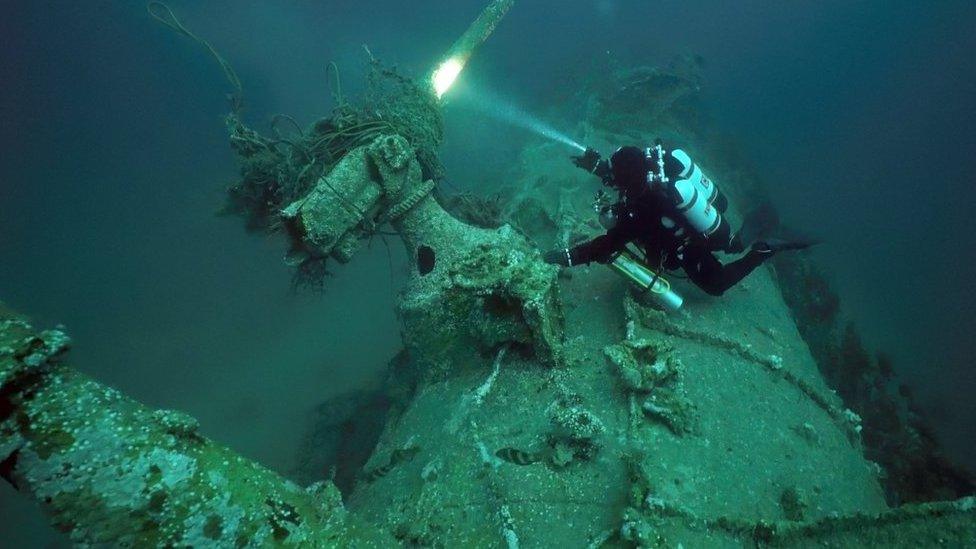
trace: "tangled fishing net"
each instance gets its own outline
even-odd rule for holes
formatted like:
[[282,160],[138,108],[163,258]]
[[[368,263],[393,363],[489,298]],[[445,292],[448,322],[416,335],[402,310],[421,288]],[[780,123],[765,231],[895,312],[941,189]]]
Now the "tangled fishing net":
[[[358,107],[346,101],[337,82],[335,96],[337,105],[330,116],[319,120],[305,131],[290,116],[278,115],[272,121],[272,137],[262,136],[244,124],[236,112],[232,112],[227,119],[232,146],[242,160],[241,179],[229,189],[227,211],[245,216],[249,228],[275,230],[280,225],[279,212],[286,205],[302,196],[348,152],[372,141],[381,134],[397,134],[403,136],[416,152],[425,179],[440,180],[443,176],[443,168],[435,152],[442,139],[442,123],[435,96],[426,88],[371,58],[365,97]],[[283,122],[291,127],[288,135],[283,131]]]
[[[367,50],[369,61],[366,90],[358,104],[350,102],[343,94],[338,68],[331,62],[329,67],[334,77],[333,95],[336,106],[330,115],[304,128],[292,117],[279,114],[272,118],[269,135],[261,135],[242,121],[242,85],[234,70],[212,45],[189,31],[165,4],[153,1],[146,5],[150,15],[168,27],[202,45],[218,63],[234,91],[230,95],[231,111],[226,120],[232,147],[241,160],[240,179],[229,187],[224,213],[242,215],[248,229],[254,231],[277,231],[283,227],[282,209],[302,197],[349,152],[372,141],[380,135],[396,134],[404,137],[415,152],[424,180],[440,181],[443,177],[443,167],[435,153],[443,138],[443,125],[436,97],[426,80],[418,82],[381,63]],[[296,277],[305,286],[307,281],[321,280],[326,273],[323,258],[296,263],[299,271]]]
[[225,211],[243,215],[249,229],[275,230],[280,227],[279,210],[302,196],[348,152],[373,140],[381,134],[397,134],[403,136],[415,151],[425,179],[437,181],[443,178],[443,168],[435,153],[443,137],[443,124],[435,95],[427,83],[421,84],[378,61],[369,51],[369,67],[365,95],[358,106],[348,101],[343,94],[337,66],[329,63],[335,78],[334,98],[336,105],[330,116],[321,119],[304,130],[292,116],[276,115],[271,122],[271,136],[263,136],[243,123],[242,116],[242,85],[234,70],[212,45],[189,31],[165,4],[155,1],[146,5],[150,15],[168,27],[204,46],[220,66],[234,91],[230,94],[231,110],[227,122],[232,147],[241,159],[241,179],[231,186]]

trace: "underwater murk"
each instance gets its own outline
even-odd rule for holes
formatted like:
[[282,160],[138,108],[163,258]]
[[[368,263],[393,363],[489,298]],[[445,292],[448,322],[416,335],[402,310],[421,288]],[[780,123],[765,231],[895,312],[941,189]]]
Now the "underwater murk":
[[[491,193],[457,190],[439,156],[454,88],[513,6],[513,0],[493,0],[427,70],[413,75],[386,64],[369,50],[363,96],[352,99],[335,86],[335,109],[309,126],[280,115],[264,133],[247,124],[242,110],[246,87],[219,49],[159,1],[148,4],[149,15],[217,63],[230,86],[229,142],[241,165],[237,179],[228,188],[224,212],[239,216],[249,232],[273,235],[300,291],[327,286],[376,240],[403,242],[408,273],[393,305],[403,344],[377,384],[327,398],[317,409],[292,471],[275,471],[203,435],[196,419],[182,412],[148,406],[72,367],[68,329],[39,327],[17,311],[0,304],[0,475],[15,490],[36,501],[66,540],[81,546],[249,547],[287,545],[315,547],[865,547],[976,546],[976,501],[968,474],[944,459],[897,383],[890,361],[869,352],[841,314],[839,300],[823,270],[803,251],[776,252],[772,239],[747,253],[766,255],[718,299],[632,250],[609,265],[573,266],[570,250],[604,232],[593,209],[599,163],[580,171],[590,145],[609,153],[620,144],[679,143],[728,198],[720,214],[736,228],[747,219],[769,234],[779,225],[760,173],[710,127],[703,98],[702,59],[683,55],[664,67],[599,66],[568,100],[575,108],[573,123],[553,124],[486,90],[471,92],[478,112],[534,134],[507,168],[510,178]],[[4,521],[0,533],[19,527]]]

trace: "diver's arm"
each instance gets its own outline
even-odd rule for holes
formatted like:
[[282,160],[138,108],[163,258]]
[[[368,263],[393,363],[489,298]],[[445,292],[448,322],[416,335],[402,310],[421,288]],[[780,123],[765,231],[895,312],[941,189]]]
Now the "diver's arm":
[[605,234],[571,248],[553,250],[545,254],[544,260],[549,263],[565,266],[573,266],[581,264],[587,264],[595,261],[601,263],[608,263],[616,253],[622,250],[628,241],[622,230],[615,228]]
[[609,185],[612,180],[612,171],[608,160],[600,160],[597,165],[594,169],[592,173],[598,176],[604,184]]
[[623,238],[618,232],[612,230],[606,234],[599,236],[585,243],[575,246],[569,250],[569,254],[572,259],[572,264],[587,264],[594,261],[601,263],[608,263],[616,253],[622,250],[627,243],[627,239]]
[[597,151],[591,148],[587,148],[583,155],[572,157],[574,164],[578,167],[596,175],[605,183],[609,182],[612,177],[612,171],[608,160],[602,159]]

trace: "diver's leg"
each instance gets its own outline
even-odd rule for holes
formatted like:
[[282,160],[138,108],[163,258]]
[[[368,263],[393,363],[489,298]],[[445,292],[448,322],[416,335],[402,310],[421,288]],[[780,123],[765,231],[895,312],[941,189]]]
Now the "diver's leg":
[[708,294],[718,296],[736,284],[749,274],[765,260],[771,254],[766,254],[752,250],[738,260],[724,265],[720,262],[705,248],[686,249],[682,259],[683,268],[693,282]]
[[714,251],[722,251],[726,253],[735,254],[740,253],[745,250],[744,244],[738,233],[733,233],[728,219],[723,217],[718,228],[710,235],[707,240],[710,244],[709,248]]

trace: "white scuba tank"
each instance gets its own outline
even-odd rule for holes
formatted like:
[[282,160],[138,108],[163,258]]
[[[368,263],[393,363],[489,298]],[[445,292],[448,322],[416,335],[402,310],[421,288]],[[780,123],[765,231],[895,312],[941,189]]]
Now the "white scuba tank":
[[[681,216],[687,225],[706,238],[714,233],[722,224],[722,217],[712,204],[719,195],[718,189],[696,164],[691,159],[687,153],[680,149],[676,149],[671,152],[672,156],[682,167],[672,184],[676,197],[675,207],[677,214]],[[656,182],[669,183],[667,178],[664,174],[663,149],[659,146],[647,149],[647,157],[658,165],[657,173],[649,174],[648,179],[652,185]]]
[[678,176],[679,180],[685,179],[691,182],[702,197],[704,197],[708,204],[713,204],[719,193],[718,189],[696,164],[691,159],[689,155],[681,149],[676,149],[671,152],[672,157],[680,163],[681,167],[681,171]]

